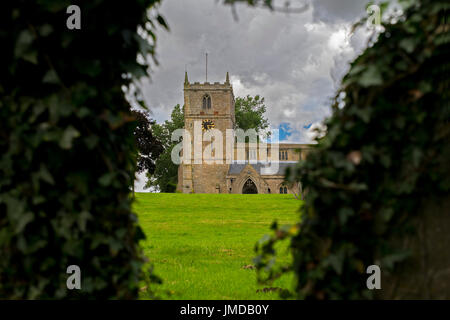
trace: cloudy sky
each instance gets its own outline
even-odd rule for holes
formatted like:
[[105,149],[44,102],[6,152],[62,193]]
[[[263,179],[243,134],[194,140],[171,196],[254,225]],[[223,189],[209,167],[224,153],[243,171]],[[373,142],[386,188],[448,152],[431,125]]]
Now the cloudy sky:
[[215,0],[163,0],[160,12],[169,24],[170,32],[160,31],[157,35],[157,57],[160,63],[151,74],[151,79],[142,80],[142,89],[146,103],[151,109],[153,118],[160,122],[167,120],[174,105],[183,103],[183,85],[185,67],[188,72],[190,82],[205,82],[205,52],[208,52],[208,82],[223,81],[229,70],[235,96],[258,95],[265,97],[268,118],[272,128],[283,128],[281,135],[286,141],[305,143],[310,142],[307,128],[323,120],[330,112],[330,100],[339,84],[339,80],[348,68],[348,63],[358,55],[367,43],[367,32],[362,30],[350,36],[350,26],[365,14],[366,0],[292,0],[292,7],[301,7],[304,3],[310,7],[303,13],[272,12],[267,9],[249,7],[244,4],[236,5],[237,21],[230,8]]

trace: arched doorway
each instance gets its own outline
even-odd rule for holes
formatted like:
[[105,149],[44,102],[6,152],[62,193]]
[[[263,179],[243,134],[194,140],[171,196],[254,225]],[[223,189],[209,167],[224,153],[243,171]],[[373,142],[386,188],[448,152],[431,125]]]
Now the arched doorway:
[[242,190],[242,194],[257,194],[258,192],[257,188],[254,182],[249,178],[244,184]]

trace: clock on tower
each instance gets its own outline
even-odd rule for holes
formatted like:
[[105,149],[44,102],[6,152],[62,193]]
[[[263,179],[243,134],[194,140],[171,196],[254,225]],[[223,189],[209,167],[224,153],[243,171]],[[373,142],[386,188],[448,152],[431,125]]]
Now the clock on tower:
[[215,127],[214,121],[212,120],[206,119],[202,121],[202,130],[205,131],[206,131]]

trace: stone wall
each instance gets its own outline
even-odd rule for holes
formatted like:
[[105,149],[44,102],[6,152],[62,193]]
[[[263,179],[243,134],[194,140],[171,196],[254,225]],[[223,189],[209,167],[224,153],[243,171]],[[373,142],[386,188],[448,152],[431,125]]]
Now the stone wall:
[[215,164],[213,165],[204,164],[202,165],[192,165],[193,189],[195,193],[228,193],[227,189],[226,180],[226,175],[228,171],[229,165],[224,164],[220,165]]

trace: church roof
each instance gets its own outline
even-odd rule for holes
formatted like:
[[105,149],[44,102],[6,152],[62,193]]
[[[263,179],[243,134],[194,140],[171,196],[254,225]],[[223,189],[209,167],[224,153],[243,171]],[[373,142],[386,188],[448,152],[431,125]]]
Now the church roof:
[[[294,168],[297,163],[297,161],[286,161],[284,162],[279,162],[278,164],[278,168],[279,169],[274,172],[266,173],[267,172],[262,173],[262,168],[267,167],[268,170],[270,168],[269,167],[267,163],[263,163],[259,162],[258,163],[250,164],[258,173],[258,174],[269,175],[284,175],[287,168],[289,167]],[[228,175],[238,175],[249,163],[247,162],[245,163],[236,163],[230,164],[229,168]]]

